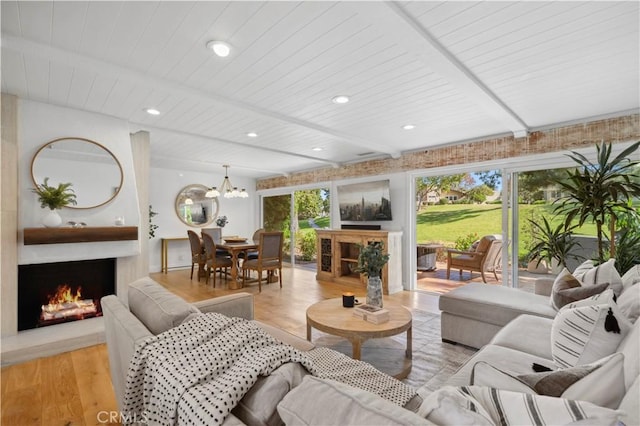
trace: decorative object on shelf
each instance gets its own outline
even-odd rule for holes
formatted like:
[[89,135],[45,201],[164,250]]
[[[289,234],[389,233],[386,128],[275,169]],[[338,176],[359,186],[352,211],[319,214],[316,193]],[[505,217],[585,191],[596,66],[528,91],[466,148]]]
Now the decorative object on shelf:
[[155,236],[155,231],[160,227],[152,222],[153,218],[154,217],[159,214],[157,212],[153,211],[152,206],[153,205],[149,205],[149,239],[154,238]]
[[49,208],[49,211],[43,219],[43,224],[47,227],[57,227],[63,222],[58,212],[59,209],[70,204],[76,205],[76,195],[71,187],[72,183],[61,183],[56,187],[48,185],[49,177],[45,177],[42,184],[37,184],[31,191],[38,195],[38,200],[42,208]]
[[366,304],[381,308],[383,307],[382,290],[382,283],[381,276],[382,270],[389,259],[389,254],[384,253],[384,244],[381,242],[372,242],[366,245],[358,245],[360,251],[358,257],[358,265],[356,271],[365,274],[368,278]]
[[123,226],[125,225],[125,221],[124,216],[116,216],[114,220],[115,225],[118,226]]
[[224,198],[248,198],[248,194],[243,187],[239,192],[238,188],[232,185],[228,176],[228,171],[229,165],[222,165],[225,169],[225,176],[219,190],[215,186],[209,189],[208,190],[205,195],[208,198],[214,198],[218,197],[223,193]]
[[221,216],[217,218],[216,222],[217,226],[218,226],[222,228],[229,222],[226,216]]
[[67,225],[73,228],[82,228],[87,226],[88,225],[84,222],[67,221]]

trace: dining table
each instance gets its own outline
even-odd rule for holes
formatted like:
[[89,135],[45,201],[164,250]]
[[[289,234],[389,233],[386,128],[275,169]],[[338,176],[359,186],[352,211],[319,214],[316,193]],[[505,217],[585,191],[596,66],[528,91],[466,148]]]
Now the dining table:
[[252,241],[247,240],[241,241],[225,241],[226,242],[217,244],[215,248],[227,250],[231,255],[232,260],[231,273],[231,279],[229,282],[229,289],[239,289],[243,287],[242,280],[238,278],[238,259],[240,253],[245,253],[245,258],[246,260],[246,255],[249,250],[255,250],[258,248],[258,244]]

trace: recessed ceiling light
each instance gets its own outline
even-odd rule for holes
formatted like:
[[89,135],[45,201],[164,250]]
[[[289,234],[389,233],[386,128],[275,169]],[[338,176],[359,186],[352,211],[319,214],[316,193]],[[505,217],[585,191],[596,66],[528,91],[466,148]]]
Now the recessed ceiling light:
[[150,108],[146,108],[145,111],[146,112],[151,115],[160,115],[160,111],[156,110],[158,109]]
[[409,124],[407,124],[402,127],[405,130],[411,130],[415,128],[415,125]]
[[247,133],[247,136],[253,138],[254,138],[258,136],[258,134],[254,132],[251,132]]
[[221,41],[213,41],[213,40],[208,42],[206,46],[211,50],[218,56],[223,57],[225,57],[229,55],[231,49],[229,44],[226,43]]
[[314,151],[321,151],[324,149],[321,147],[315,147],[311,149]]
[[332,98],[332,102],[338,104],[345,104],[349,102],[349,97],[345,95],[339,95]]

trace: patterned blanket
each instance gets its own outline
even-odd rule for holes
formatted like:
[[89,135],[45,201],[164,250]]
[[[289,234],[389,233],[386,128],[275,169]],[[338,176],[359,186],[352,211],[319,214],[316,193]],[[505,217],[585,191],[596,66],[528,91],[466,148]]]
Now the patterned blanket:
[[158,335],[147,338],[137,346],[128,371],[124,400],[124,410],[130,418],[144,418],[148,424],[171,425],[187,425],[220,424],[257,380],[259,376],[266,376],[285,362],[299,362],[312,374],[318,377],[336,380],[367,390],[402,406],[408,402],[416,393],[414,389],[366,364],[329,349],[319,348],[306,352],[302,352],[273,338],[255,323],[239,318],[232,318],[219,314],[207,313]]

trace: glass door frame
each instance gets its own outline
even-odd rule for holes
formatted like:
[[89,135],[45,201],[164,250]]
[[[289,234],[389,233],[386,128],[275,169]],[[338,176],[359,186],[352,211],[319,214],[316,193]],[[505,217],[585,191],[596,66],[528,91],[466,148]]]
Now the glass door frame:
[[[404,248],[407,253],[415,253],[417,241],[416,232],[416,211],[415,207],[416,193],[416,178],[426,176],[438,176],[464,172],[469,173],[487,170],[501,170],[503,182],[502,207],[502,231],[503,241],[512,241],[508,246],[509,250],[503,250],[502,257],[503,265],[512,265],[510,273],[502,275],[502,286],[517,286],[518,280],[518,249],[519,236],[517,231],[519,218],[518,209],[509,206],[518,206],[518,189],[517,178],[519,172],[542,170],[546,169],[575,167],[576,163],[567,156],[572,151],[579,152],[591,161],[596,161],[596,150],[595,145],[585,148],[567,149],[557,152],[518,157],[513,158],[435,168],[411,170],[406,173],[406,185],[408,193],[407,199],[412,203],[412,208],[407,209],[407,229],[411,229]],[[417,261],[416,256],[409,256],[408,266],[411,270],[408,290],[415,290],[417,286]],[[621,142],[613,145],[611,155],[617,155],[634,142]],[[635,156],[640,160],[640,152],[636,152]]]
[[[309,185],[304,185],[293,187],[269,189],[270,190],[261,190],[257,192],[258,197],[259,221],[261,227],[264,223],[264,197],[290,195],[290,218],[292,218],[295,213],[295,192],[297,191],[317,189],[324,189],[329,188],[331,194],[334,194],[332,182],[320,182]],[[293,222],[291,219],[289,229],[291,238],[290,263],[292,267],[295,267],[295,252],[294,248],[296,243],[295,236],[295,231],[293,228]],[[329,209],[333,210],[333,200],[330,200],[331,204]]]

